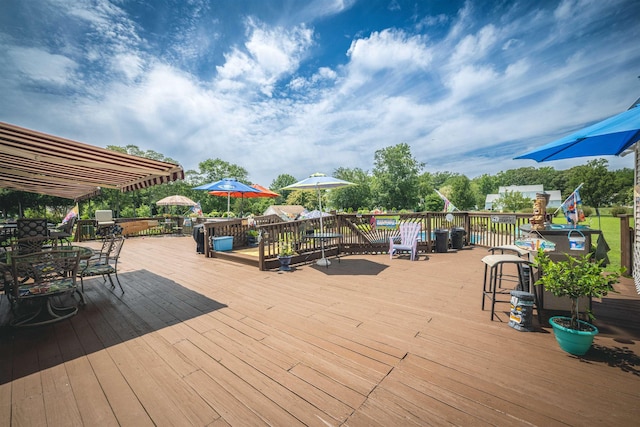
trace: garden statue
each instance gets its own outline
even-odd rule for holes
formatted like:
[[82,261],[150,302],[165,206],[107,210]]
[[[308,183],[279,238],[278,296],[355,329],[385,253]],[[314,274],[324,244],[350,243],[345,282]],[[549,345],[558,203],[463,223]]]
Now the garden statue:
[[533,215],[530,219],[531,229],[534,230],[545,230],[546,209],[547,203],[549,199],[549,195],[545,193],[537,193],[533,208]]

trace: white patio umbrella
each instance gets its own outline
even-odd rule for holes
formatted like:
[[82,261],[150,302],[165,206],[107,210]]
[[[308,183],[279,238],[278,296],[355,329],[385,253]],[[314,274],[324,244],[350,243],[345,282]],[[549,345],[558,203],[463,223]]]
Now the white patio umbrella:
[[197,203],[190,199],[184,196],[180,195],[172,195],[174,196],[169,196],[162,199],[156,202],[157,205],[166,206],[195,206]]
[[[322,212],[321,195],[320,190],[340,188],[356,184],[319,173],[316,173],[303,180],[282,188],[284,190],[314,190],[317,192],[320,212]],[[324,240],[321,238],[321,258],[317,261],[317,265],[326,266],[330,265],[330,261],[325,258],[324,247]],[[320,230],[321,234],[324,233],[323,219],[323,215],[320,215]]]
[[[156,205],[161,206],[195,206],[197,203],[185,196],[179,195],[173,195],[164,198],[156,202]],[[166,212],[166,207],[165,210]]]

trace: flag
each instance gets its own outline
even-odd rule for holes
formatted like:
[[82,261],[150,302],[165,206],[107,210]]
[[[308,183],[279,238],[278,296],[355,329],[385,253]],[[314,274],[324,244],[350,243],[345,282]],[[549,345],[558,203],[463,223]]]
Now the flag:
[[456,210],[457,208],[448,200],[446,196],[445,196],[437,190],[433,189],[444,202],[444,212],[452,212]]
[[72,218],[77,217],[78,217],[79,213],[79,207],[77,203],[76,204],[68,213],[65,217],[62,222],[64,224],[68,223]]
[[577,224],[580,222],[585,220],[585,216],[582,207],[582,201],[579,194],[579,188],[577,188],[563,203],[561,206],[564,213],[566,219],[568,223]]
[[203,214],[200,202],[197,202],[196,205],[192,206],[192,208],[191,209],[194,214],[198,216],[203,216]]

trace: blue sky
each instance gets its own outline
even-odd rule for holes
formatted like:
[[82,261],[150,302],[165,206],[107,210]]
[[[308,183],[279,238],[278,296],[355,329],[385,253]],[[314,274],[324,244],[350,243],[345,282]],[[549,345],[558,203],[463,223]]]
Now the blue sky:
[[[538,164],[529,160],[511,160],[517,155],[628,108],[640,95],[640,2],[633,0],[485,1],[413,0],[310,1],[294,0],[136,0],[3,0],[0,16],[0,121],[100,146],[133,144],[144,150],[154,150],[177,160],[185,169],[197,169],[199,161],[218,158],[247,168],[250,181],[267,186],[283,172],[302,179],[314,172],[332,173],[337,167],[372,169],[375,151],[403,142],[410,144],[412,153],[430,172],[451,171],[472,177],[525,166],[552,166],[560,170],[589,160],[581,159]],[[632,157],[608,158],[612,168],[633,167]]]

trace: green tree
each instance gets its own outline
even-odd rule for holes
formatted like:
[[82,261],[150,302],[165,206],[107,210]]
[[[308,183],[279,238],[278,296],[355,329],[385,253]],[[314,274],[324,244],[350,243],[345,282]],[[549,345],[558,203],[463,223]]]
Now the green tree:
[[444,171],[446,172],[436,172],[431,175],[431,184],[435,189],[439,189],[444,186],[447,181],[459,174],[450,172]]
[[425,195],[423,205],[423,211],[430,212],[434,212],[443,211],[444,206],[444,202],[434,191]]
[[475,209],[476,201],[471,186],[471,182],[465,175],[458,175],[448,180],[447,185],[450,189],[448,199],[460,210],[466,211]]
[[365,170],[358,168],[351,169],[343,168],[339,168],[334,171],[333,176],[346,181],[352,182],[356,185],[330,191],[330,205],[336,209],[342,209],[351,212],[357,211],[361,208],[366,208],[370,207],[371,194],[370,183],[370,178]]
[[249,184],[248,179],[248,172],[242,167],[222,160],[218,158],[216,159],[208,159],[199,163],[200,174],[202,180],[201,184],[209,182],[214,182],[226,178],[234,178],[244,183]]
[[[308,211],[314,210],[319,208],[318,196],[315,191],[301,190],[292,190],[288,195],[286,201],[286,205],[299,205],[305,207]],[[320,191],[320,197],[322,197],[323,203],[323,210],[326,205],[326,195],[324,191]]]
[[292,190],[281,190],[287,186],[296,183],[298,180],[290,174],[280,174],[274,179],[269,187],[273,191],[278,193],[282,196],[275,199],[274,204],[282,204],[286,203],[287,198],[291,191]]
[[[605,159],[600,158],[589,161],[586,165],[577,166],[570,169],[569,177],[569,183],[572,189],[571,191],[576,188],[582,183],[583,185],[579,192],[584,204],[597,208],[609,205],[613,198],[614,188],[614,176],[607,168],[609,162]],[[571,194],[568,191],[565,197]]]
[[624,168],[613,172],[613,187],[612,203],[618,205],[631,205],[633,201],[634,172],[633,169],[628,168]]
[[376,206],[385,207],[389,209],[411,209],[418,205],[420,199],[419,190],[419,174],[424,167],[424,163],[417,161],[411,154],[409,145],[405,143],[400,144],[375,151],[372,188],[373,201]]
[[500,186],[497,177],[486,174],[484,174],[471,180],[471,184],[472,190],[475,198],[476,204],[480,209],[484,208],[487,194],[497,194]]
[[508,212],[516,212],[522,209],[528,208],[532,206],[532,201],[529,199],[523,196],[523,194],[517,191],[507,191],[499,197],[493,204],[503,211]]

